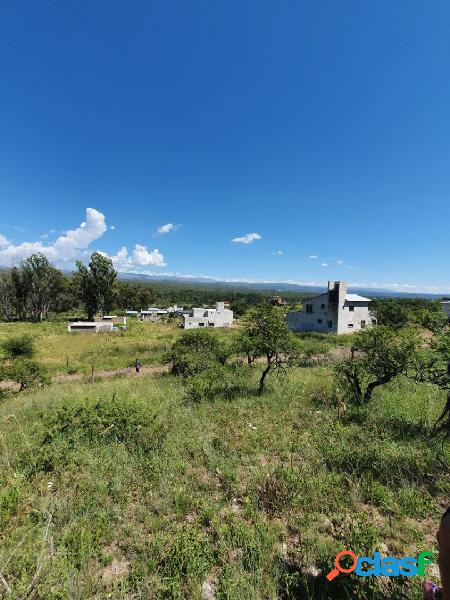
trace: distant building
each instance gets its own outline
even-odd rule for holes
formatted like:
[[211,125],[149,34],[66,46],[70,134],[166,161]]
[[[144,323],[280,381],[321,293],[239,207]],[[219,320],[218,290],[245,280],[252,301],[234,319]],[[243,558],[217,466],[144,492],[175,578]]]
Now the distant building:
[[286,317],[287,326],[295,331],[311,331],[328,333],[343,334],[351,333],[372,325],[376,322],[370,311],[370,299],[354,294],[347,293],[347,282],[336,281],[329,281],[327,292],[304,302],[301,311],[289,312]]
[[184,312],[188,312],[182,307],[178,307],[177,304],[174,304],[174,305],[167,308],[168,313],[173,316],[181,316]]
[[89,333],[108,332],[112,332],[114,329],[114,325],[112,321],[80,321],[76,322],[68,323],[68,333]]
[[183,322],[182,326],[187,329],[206,327],[214,327],[218,328],[223,327],[231,327],[233,323],[233,311],[225,308],[224,302],[217,302],[215,309],[207,308],[194,308],[188,313],[183,315]]
[[276,295],[271,297],[271,301],[272,305],[277,306],[284,306],[288,304],[288,301],[284,298],[278,295]]
[[444,314],[446,314],[447,317],[450,318],[450,301],[442,301],[442,307]]
[[164,316],[168,314],[168,310],[156,307],[151,307],[146,310],[144,310],[140,311],[140,318],[142,321],[155,319],[153,318],[158,317]]
[[126,331],[126,317],[120,317],[113,315],[106,315],[106,316],[95,318],[94,321],[79,321],[68,323],[68,333],[83,332],[87,333],[110,332],[121,330]]
[[138,317],[139,315],[139,311],[133,310],[126,310],[126,316],[133,317]]

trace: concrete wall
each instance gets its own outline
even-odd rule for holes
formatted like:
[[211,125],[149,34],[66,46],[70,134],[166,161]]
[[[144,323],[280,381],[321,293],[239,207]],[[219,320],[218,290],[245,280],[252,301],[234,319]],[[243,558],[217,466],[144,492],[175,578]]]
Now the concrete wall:
[[[301,311],[289,312],[286,316],[286,322],[289,328],[295,331],[315,331],[325,333],[337,333],[336,314],[334,308],[329,305],[329,301],[328,294],[323,294],[304,303]],[[312,305],[312,313],[307,312],[306,305]]]
[[[312,331],[326,333],[348,334],[373,324],[369,301],[346,301],[347,287],[346,282],[339,282],[329,281],[328,286],[328,292],[309,300],[304,303],[301,311],[287,313],[286,320],[288,327],[295,331]],[[312,312],[308,312],[308,305],[312,307]]]
[[[372,315],[371,315],[368,302],[349,302],[345,301],[339,312],[338,325],[337,334],[348,334],[366,327],[370,327],[372,324]],[[353,306],[353,311],[349,310]]]

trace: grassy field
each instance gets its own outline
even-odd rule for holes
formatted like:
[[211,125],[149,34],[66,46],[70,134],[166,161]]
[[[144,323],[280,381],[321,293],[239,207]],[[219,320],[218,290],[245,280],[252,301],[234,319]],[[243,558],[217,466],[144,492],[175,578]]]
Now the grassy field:
[[0,342],[11,335],[29,335],[35,339],[38,360],[45,364],[51,374],[64,373],[90,373],[93,364],[96,371],[103,369],[115,369],[133,366],[135,359],[139,358],[143,364],[148,365],[160,363],[164,353],[181,332],[174,322],[163,322],[155,323],[141,322],[136,319],[129,319],[127,333],[68,334],[66,322],[22,323],[0,323]]
[[[46,366],[50,374],[79,373],[89,375],[93,364],[96,372],[103,370],[121,369],[133,366],[137,357],[145,366],[160,364],[165,353],[183,331],[175,320],[163,321],[157,323],[143,322],[136,319],[128,319],[126,332],[90,334],[67,334],[67,322],[54,322],[32,323],[19,322],[13,323],[0,323],[0,343],[8,337],[26,335],[34,338],[37,351],[37,359]],[[351,342],[352,336],[332,336],[318,333],[300,334],[306,355],[320,355],[340,346],[348,346]],[[213,335],[225,340],[231,340],[236,333],[239,326],[229,330],[225,329],[209,330]]]
[[[40,600],[198,598],[233,599],[420,599],[420,578],[363,578],[343,574],[327,585],[324,575],[330,570],[335,554],[343,548],[366,554],[379,549],[383,553],[398,556],[434,548],[434,534],[441,510],[450,496],[448,470],[450,447],[432,448],[423,435],[443,405],[443,395],[429,386],[399,381],[377,392],[367,409],[352,409],[335,397],[329,367],[295,368],[286,379],[270,379],[268,392],[260,398],[254,392],[260,367],[243,367],[242,389],[231,399],[218,397],[212,402],[189,403],[181,381],[172,375],[61,384],[6,397],[0,405],[0,570],[16,598],[33,597]],[[154,360],[180,331],[167,325],[150,326],[136,323],[127,336],[104,340],[102,336],[76,336],[76,344],[59,325],[48,324],[36,326],[40,356],[54,371],[64,368],[66,351],[80,368],[93,357],[105,368],[134,359],[137,350],[148,360]],[[2,336],[9,326],[1,326]]]

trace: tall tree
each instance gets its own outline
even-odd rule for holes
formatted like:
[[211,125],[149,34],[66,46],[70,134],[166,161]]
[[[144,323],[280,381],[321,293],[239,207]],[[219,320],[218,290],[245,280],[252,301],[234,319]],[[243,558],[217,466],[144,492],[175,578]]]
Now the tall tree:
[[14,313],[15,301],[15,291],[10,272],[5,271],[0,273],[0,318],[8,321],[12,319]]
[[349,388],[354,400],[358,404],[364,404],[369,402],[375,389],[380,386],[388,383],[396,377],[407,372],[410,367],[414,362],[419,345],[419,339],[415,330],[405,328],[398,331],[382,325],[378,325],[372,328],[359,331],[356,335],[351,357],[337,365],[336,370],[339,379],[345,383]]
[[275,369],[282,370],[291,365],[298,356],[300,351],[300,344],[297,338],[288,328],[281,313],[270,304],[261,304],[251,309],[247,314],[244,326],[237,341],[237,347],[241,347],[252,360],[258,357],[265,357],[266,363],[258,383],[258,392],[263,393],[265,386],[265,380],[270,371]]
[[46,256],[40,253],[36,253],[23,261],[21,271],[21,278],[25,293],[29,313],[32,320],[37,321],[41,321],[47,318],[48,314],[52,307],[56,307],[58,295],[63,287],[63,275],[61,271],[50,264]]
[[27,318],[28,310],[28,291],[26,282],[23,274],[23,270],[16,267],[13,267],[11,271],[11,279],[14,290],[14,308],[16,314],[20,320],[24,320]]
[[88,319],[92,319],[96,313],[105,314],[109,312],[113,308],[114,300],[114,285],[117,274],[112,263],[111,259],[98,252],[91,254],[91,259],[88,266],[84,265],[81,261],[76,261],[77,271],[74,275],[73,283],[80,299],[84,305],[87,313]]

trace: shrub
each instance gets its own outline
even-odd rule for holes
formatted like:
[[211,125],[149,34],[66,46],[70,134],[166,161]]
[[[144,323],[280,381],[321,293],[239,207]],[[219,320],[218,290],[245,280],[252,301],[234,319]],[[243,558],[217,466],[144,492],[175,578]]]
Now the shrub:
[[230,366],[218,364],[210,367],[199,373],[191,376],[186,379],[186,395],[189,400],[195,402],[199,402],[203,400],[211,400],[219,396],[230,400],[243,391],[244,387],[244,382],[242,381],[243,373],[237,366]]
[[68,405],[61,403],[43,411],[39,416],[43,431],[39,444],[41,451],[37,457],[33,469],[47,471],[59,470],[64,467],[72,450],[85,445],[96,446],[115,443],[124,444],[128,450],[135,452],[144,458],[159,449],[165,441],[169,424],[160,422],[150,408],[141,402],[126,398],[118,398],[114,393],[111,398],[83,398]]
[[10,359],[23,358],[32,358],[35,354],[34,342],[33,338],[29,336],[24,335],[9,338],[4,341],[2,345],[3,352],[5,353],[6,357]]
[[179,339],[174,344],[165,357],[165,363],[172,363],[172,373],[186,377],[196,375],[212,367],[225,364],[227,357],[227,349],[219,340],[207,331],[200,330],[187,332]]
[[35,385],[43,385],[49,382],[49,376],[44,366],[31,359],[25,358],[22,360],[17,360],[13,361],[7,372],[9,378],[18,383],[21,391]]

